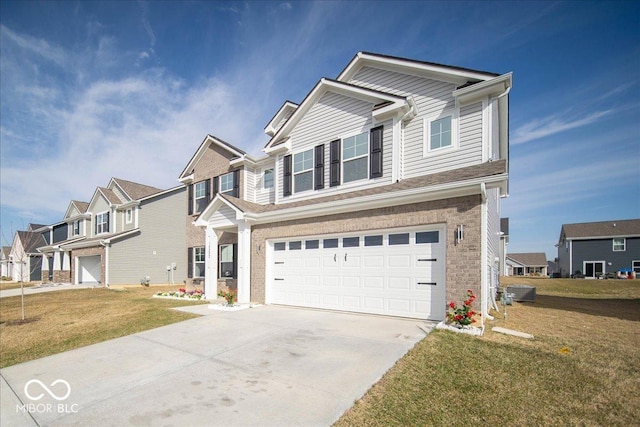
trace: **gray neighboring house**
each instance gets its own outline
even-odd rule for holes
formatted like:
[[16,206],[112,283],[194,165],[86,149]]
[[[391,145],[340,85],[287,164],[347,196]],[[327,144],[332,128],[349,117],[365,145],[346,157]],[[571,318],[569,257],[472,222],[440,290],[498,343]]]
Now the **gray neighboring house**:
[[508,94],[512,84],[511,73],[498,74],[370,53],[359,52],[335,79],[321,78],[300,103],[285,101],[264,129],[270,137],[262,157],[253,157],[214,137],[208,135],[178,179],[188,187],[188,250],[193,280],[203,280],[207,296],[226,286],[237,290],[240,303],[256,302],[439,320],[444,320],[448,301],[461,301],[469,288],[478,295],[478,308],[487,315],[489,295],[496,290],[499,267],[501,198],[508,195]]
[[545,253],[509,253],[506,258],[507,270],[507,275],[512,276],[547,276],[548,274],[547,270],[548,264]]
[[16,231],[9,255],[9,262],[12,273],[12,280],[18,282],[41,281],[41,268],[42,258],[37,248],[47,243],[46,242],[40,229],[45,226],[30,224],[27,231]]
[[93,283],[105,286],[116,284],[138,284],[144,278],[148,277],[151,284],[180,283],[186,278],[185,233],[185,220],[182,208],[186,203],[186,189],[182,186],[165,190],[113,177],[107,187],[98,187],[87,205],[72,202],[62,223],[67,232],[67,240],[38,248],[47,257],[53,256],[53,269],[68,278],[71,283]]
[[640,276],[640,219],[629,219],[598,222],[567,224],[562,225],[557,246],[558,250],[558,267],[562,277],[570,277],[579,274],[589,278],[598,278],[604,275],[610,276],[626,269],[636,273],[636,277]]

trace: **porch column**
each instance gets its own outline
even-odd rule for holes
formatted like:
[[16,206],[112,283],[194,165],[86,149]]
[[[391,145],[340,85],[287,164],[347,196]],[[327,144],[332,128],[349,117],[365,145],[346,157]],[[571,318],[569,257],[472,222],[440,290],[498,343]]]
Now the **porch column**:
[[251,245],[251,225],[245,220],[239,220],[238,225],[238,254],[237,258],[238,262],[237,288],[238,292],[237,297],[239,303],[250,303],[250,267]]
[[207,300],[215,300],[217,296],[218,260],[218,237],[215,231],[211,226],[207,226],[205,230],[206,239],[205,248],[205,252],[206,256],[205,261],[205,275],[204,292]]

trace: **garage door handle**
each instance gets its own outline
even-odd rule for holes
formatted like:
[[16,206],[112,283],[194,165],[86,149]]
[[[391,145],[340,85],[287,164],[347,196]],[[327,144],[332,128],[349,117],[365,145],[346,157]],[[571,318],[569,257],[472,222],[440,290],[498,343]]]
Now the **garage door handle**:
[[338,261],[337,260],[337,254],[334,254],[334,262]]
[[283,281],[286,279],[282,278],[274,278],[275,281]]
[[275,263],[276,265],[280,264],[284,264],[284,261],[276,261]]
[[344,260],[346,263],[347,259],[347,253],[345,253]]
[[419,282],[416,284],[421,285],[426,285],[435,286],[438,284],[435,282]]
[[437,260],[437,258],[431,258],[429,259],[418,259],[418,261],[423,261],[436,262]]

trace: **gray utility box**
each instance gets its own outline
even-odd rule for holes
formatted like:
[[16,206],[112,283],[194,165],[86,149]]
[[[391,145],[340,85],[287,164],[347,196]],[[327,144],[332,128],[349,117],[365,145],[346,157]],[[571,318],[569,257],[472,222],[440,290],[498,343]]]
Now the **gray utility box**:
[[512,294],[514,301],[523,302],[535,302],[536,294],[536,289],[534,286],[526,285],[512,285],[507,287],[507,293]]

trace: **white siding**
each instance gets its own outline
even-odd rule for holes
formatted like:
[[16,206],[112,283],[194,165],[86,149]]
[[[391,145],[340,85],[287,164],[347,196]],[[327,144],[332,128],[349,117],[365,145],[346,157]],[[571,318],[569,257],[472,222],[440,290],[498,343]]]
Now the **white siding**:
[[140,233],[124,239],[113,242],[109,252],[109,284],[137,284],[144,276],[150,276],[152,283],[168,283],[167,267],[176,262],[177,267],[174,273],[174,280],[176,284],[181,284],[187,277],[186,230],[186,218],[184,214],[184,207],[186,203],[186,189],[182,188],[171,193],[141,203],[139,213],[139,223]]
[[325,144],[325,189],[316,191],[308,191],[290,196],[283,200],[282,176],[283,170],[283,157],[278,157],[277,177],[276,184],[279,202],[284,202],[354,190],[382,184],[387,184],[391,182],[391,164],[393,135],[392,120],[384,122],[383,149],[383,177],[375,180],[365,180],[356,182],[344,187],[329,188],[329,145],[331,141],[366,131],[378,125],[372,123],[372,114],[373,104],[339,94],[328,92],[310,109],[290,134],[292,145],[292,152],[296,153],[310,149],[320,144]]
[[[274,203],[275,199],[275,188],[268,189],[264,189],[264,171],[267,169],[274,169],[275,173],[275,168],[274,164],[268,164],[256,169],[255,180],[255,198],[254,202],[261,204],[267,204]],[[277,185],[274,181],[274,186]]]
[[246,191],[244,194],[244,199],[251,202],[256,202],[256,177],[255,175],[256,169],[245,166],[244,171],[244,175],[245,183],[244,183]]
[[478,164],[482,161],[482,102],[463,107],[458,113],[458,149],[424,155],[425,136],[424,131],[424,119],[435,119],[444,112],[455,112],[455,103],[451,93],[457,86],[451,83],[367,67],[363,67],[348,83],[403,96],[412,96],[418,109],[418,115],[405,125],[403,142],[402,165],[402,174],[404,178],[435,173]]

